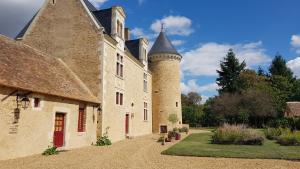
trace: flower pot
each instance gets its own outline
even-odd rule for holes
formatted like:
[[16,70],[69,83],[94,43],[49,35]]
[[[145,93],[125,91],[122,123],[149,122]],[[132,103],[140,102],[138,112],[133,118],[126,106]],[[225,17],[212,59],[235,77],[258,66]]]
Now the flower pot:
[[181,138],[181,134],[180,133],[176,133],[175,140],[180,140]]

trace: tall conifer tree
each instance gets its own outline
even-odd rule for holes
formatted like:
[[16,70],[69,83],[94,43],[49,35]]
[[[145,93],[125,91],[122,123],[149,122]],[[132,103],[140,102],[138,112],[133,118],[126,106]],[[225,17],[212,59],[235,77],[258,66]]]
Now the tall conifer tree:
[[222,69],[216,71],[218,72],[219,76],[216,81],[217,81],[217,83],[220,87],[219,92],[220,94],[225,92],[232,93],[240,92],[243,88],[243,84],[241,79],[240,76],[241,71],[246,67],[246,63],[244,61],[241,63],[238,62],[240,61],[236,58],[235,54],[232,49],[229,49],[229,50],[226,56],[222,62],[221,60],[220,67]]

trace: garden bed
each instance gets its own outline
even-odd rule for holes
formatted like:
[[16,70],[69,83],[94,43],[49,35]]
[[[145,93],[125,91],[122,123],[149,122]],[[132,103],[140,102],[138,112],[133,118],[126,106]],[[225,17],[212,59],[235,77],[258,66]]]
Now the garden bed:
[[261,159],[279,159],[296,160],[300,160],[300,146],[282,146],[276,143],[276,141],[266,139],[263,145],[233,145],[211,144],[211,138],[213,134],[212,132],[208,133],[204,133],[192,134],[180,142],[176,144],[168,149],[162,152],[162,154],[182,156],[188,156],[211,157],[215,157],[236,158],[240,158]]

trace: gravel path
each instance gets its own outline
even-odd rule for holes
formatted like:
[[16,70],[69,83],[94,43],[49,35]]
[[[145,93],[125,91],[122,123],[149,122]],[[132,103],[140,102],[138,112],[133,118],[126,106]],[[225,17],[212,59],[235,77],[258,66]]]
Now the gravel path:
[[59,153],[59,155],[50,156],[46,157],[41,155],[36,155],[28,157],[15,159],[12,160],[0,161],[0,168],[7,169],[56,169],[66,168],[83,169],[177,169],[237,169],[300,169],[300,162],[281,160],[263,160],[249,159],[215,158],[189,157],[170,156],[162,155],[159,153],[175,143],[169,143],[168,145],[162,146],[156,142],[158,135],[149,135],[130,140],[126,140],[119,142],[107,147],[98,147],[92,146]]

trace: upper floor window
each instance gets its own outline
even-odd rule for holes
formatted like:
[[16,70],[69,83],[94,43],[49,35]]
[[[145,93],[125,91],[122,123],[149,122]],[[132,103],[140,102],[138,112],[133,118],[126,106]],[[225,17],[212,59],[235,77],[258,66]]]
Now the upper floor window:
[[116,75],[122,77],[123,77],[123,56],[122,56],[118,54],[117,55],[116,70]]
[[117,21],[117,35],[122,38],[123,38],[123,25],[118,19]]
[[86,130],[86,109],[85,107],[81,107],[79,108],[78,119],[78,132],[85,132]]
[[146,62],[147,60],[147,52],[145,48],[143,48],[142,50],[143,56],[143,58]]
[[117,92],[116,93],[116,104],[119,105],[123,105],[123,93]]
[[144,92],[147,92],[147,85],[148,87],[147,83],[148,85],[147,81],[148,83],[147,79],[147,75],[148,74],[144,73],[143,80],[143,86]]
[[146,102],[144,102],[144,121],[147,121],[148,119],[148,106]]

